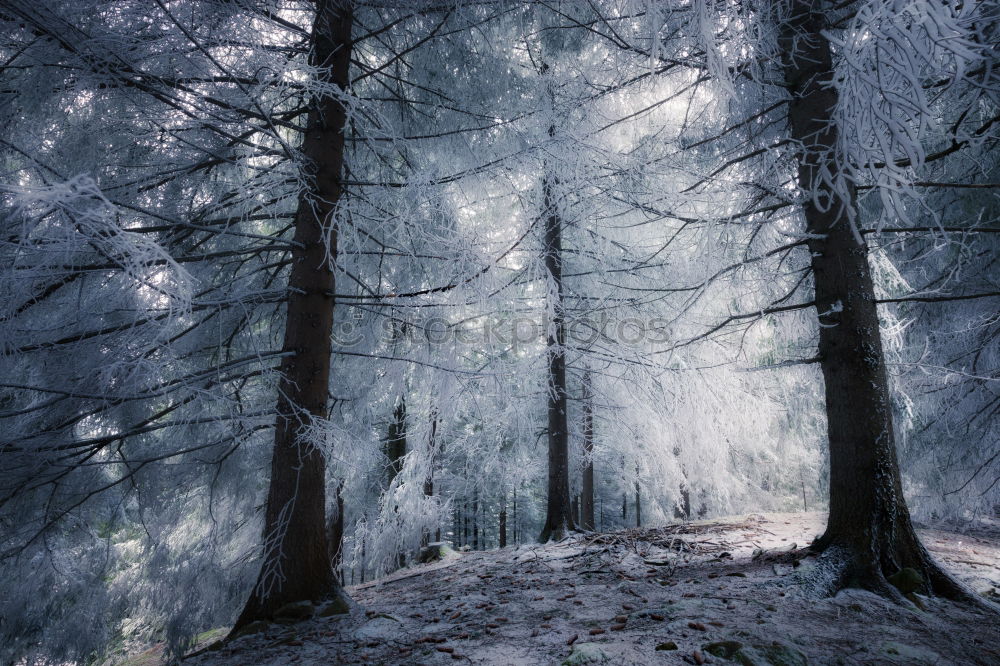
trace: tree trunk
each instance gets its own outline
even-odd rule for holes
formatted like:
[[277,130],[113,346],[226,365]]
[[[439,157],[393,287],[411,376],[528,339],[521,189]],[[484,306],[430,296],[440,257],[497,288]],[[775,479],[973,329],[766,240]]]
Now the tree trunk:
[[473,493],[472,510],[472,550],[480,550],[479,528],[478,517],[479,511],[478,490],[474,489]]
[[402,397],[394,408],[393,417],[387,432],[385,453],[388,460],[387,469],[387,489],[389,488],[402,469],[404,459],[407,449],[406,414],[406,404],[405,397]]
[[[334,516],[329,517],[328,523],[329,529],[329,538],[332,566],[336,576],[341,566],[343,557],[342,556],[343,539],[345,519],[344,512],[344,504],[342,492],[343,485],[342,482],[338,482],[335,492],[335,504],[336,510]],[[341,574],[339,579],[343,585],[343,577]]]
[[581,527],[586,530],[594,531],[595,527],[594,502],[594,472],[593,449],[593,409],[592,386],[590,371],[586,370],[583,377],[583,443],[584,467],[582,476],[581,501]]
[[828,28],[823,1],[793,0],[791,14],[782,27],[785,77],[792,99],[789,111],[791,138],[802,147],[798,156],[798,183],[805,196],[803,206],[815,285],[815,304],[819,319],[819,356],[824,380],[830,456],[830,511],[826,532],[813,546],[842,566],[839,578],[828,591],[855,585],[898,599],[901,594],[886,580],[904,569],[913,569],[920,577],[919,590],[953,596],[966,596],[963,590],[933,562],[915,534],[902,490],[893,429],[889,389],[867,247],[850,218],[856,214],[854,183],[841,176],[836,153],[838,130],[833,114],[838,102],[837,90],[829,84],[834,74],[830,44],[822,31]]
[[641,503],[640,486],[638,480],[635,483],[635,512],[636,528],[641,527]]
[[513,539],[515,545],[519,544],[518,513],[517,515],[517,491],[516,486],[513,490]]
[[467,502],[463,504],[463,521],[462,542],[462,546],[468,545],[470,541],[469,538],[469,527],[468,506]]
[[499,548],[505,548],[507,545],[507,511],[505,503],[501,508],[499,515],[498,542]]
[[[264,550],[260,573],[247,602],[233,628],[234,632],[252,621],[267,619],[280,607],[290,602],[335,597],[346,603],[346,596],[334,575],[325,523],[325,462],[321,451],[300,436],[313,418],[326,416],[333,323],[334,276],[330,260],[336,252],[337,240],[333,214],[342,194],[341,175],[343,166],[345,109],[335,95],[325,95],[311,101],[302,148],[309,184],[300,197],[296,214],[283,349],[291,354],[282,358],[270,479],[263,532]],[[345,89],[349,82],[352,14],[349,8],[334,0],[317,0],[317,12],[312,28],[312,61],[324,83]]]
[[[436,413],[432,410],[429,436],[428,441],[428,468],[423,487],[423,492],[426,497],[433,497],[434,491],[434,468],[436,460],[437,452],[436,432],[438,423]],[[426,547],[430,541],[430,530],[425,528],[421,536],[421,546]],[[440,528],[438,528],[438,535],[435,541],[440,541]]]
[[575,528],[570,502],[565,343],[562,266],[562,222],[554,200],[550,181],[547,177],[543,183],[544,195],[544,262],[549,280],[550,311],[552,319],[547,331],[548,387],[548,474],[546,522],[539,538],[541,542],[560,539]]

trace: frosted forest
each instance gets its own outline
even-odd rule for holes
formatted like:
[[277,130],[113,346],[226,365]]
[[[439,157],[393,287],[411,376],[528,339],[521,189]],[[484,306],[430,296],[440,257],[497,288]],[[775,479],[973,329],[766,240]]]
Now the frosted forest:
[[[0,0],[0,664],[122,664],[153,645],[163,663],[190,654],[197,663],[776,663],[1000,663],[1000,1],[923,0]],[[953,622],[937,631],[967,645],[934,661],[912,646],[836,656],[739,639],[702,644],[726,623],[692,616],[710,593],[686,585],[699,577],[748,586],[763,571],[781,577],[781,603],[878,611],[895,622]],[[634,601],[609,601],[614,585],[579,606],[555,591],[567,611],[531,610],[545,595],[462,629],[483,653],[407,628],[423,616],[458,625],[472,583],[439,583],[421,599],[457,613],[414,611],[420,575],[492,577],[528,586],[556,563],[585,569],[580,581],[611,575]],[[712,549],[711,529],[755,530],[762,540],[809,518],[809,537]],[[656,591],[689,604],[670,629],[639,586],[648,569]],[[976,562],[985,587],[949,564],[936,547],[977,544],[954,561]],[[618,652],[600,636],[613,616],[629,651],[652,639],[647,653]],[[548,637],[539,654],[504,652]],[[739,593],[718,585],[724,613]],[[310,636],[333,646],[320,656]]]

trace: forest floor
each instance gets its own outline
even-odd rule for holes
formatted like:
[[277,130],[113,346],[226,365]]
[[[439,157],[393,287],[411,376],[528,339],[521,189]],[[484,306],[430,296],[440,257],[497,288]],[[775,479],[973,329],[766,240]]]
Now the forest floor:
[[[184,666],[212,666],[308,664],[598,664],[866,664],[1000,664],[1000,619],[939,599],[917,598],[925,608],[898,606],[861,590],[846,590],[829,599],[813,594],[806,582],[822,575],[816,558],[803,548],[823,529],[824,515],[817,513],[759,515],[581,536],[546,545],[524,545],[486,552],[454,553],[438,562],[410,567],[378,580],[347,589],[361,607],[349,616],[318,617],[289,625],[276,624],[185,659]],[[921,529],[921,539],[942,564],[980,595],[1000,602],[1000,524],[986,524],[961,534],[941,529]]]

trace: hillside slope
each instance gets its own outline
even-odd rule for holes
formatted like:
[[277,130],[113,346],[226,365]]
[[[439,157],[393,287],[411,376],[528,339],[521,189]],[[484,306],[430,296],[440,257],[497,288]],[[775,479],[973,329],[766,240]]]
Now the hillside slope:
[[[858,589],[820,599],[803,582],[823,577],[815,558],[802,548],[822,529],[822,514],[757,515],[650,529],[591,535],[544,546],[528,545],[496,551],[456,554],[438,562],[416,566],[348,590],[362,607],[349,616],[317,617],[292,624],[277,624],[185,659],[189,666],[235,666],[239,664],[526,664],[643,664],[728,663],[759,664],[1000,664],[1000,616],[989,617],[943,600],[916,598],[925,609],[899,607]],[[985,529],[970,535],[925,528],[921,536],[932,552],[975,591],[995,599],[1000,587],[1000,531]]]

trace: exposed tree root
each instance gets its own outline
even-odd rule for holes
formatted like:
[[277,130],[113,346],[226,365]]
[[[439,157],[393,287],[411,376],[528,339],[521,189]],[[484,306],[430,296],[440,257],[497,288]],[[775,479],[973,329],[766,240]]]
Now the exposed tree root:
[[923,607],[917,594],[929,597],[936,596],[976,609],[996,614],[1000,612],[1000,607],[981,597],[953,577],[938,564],[915,538],[908,544],[908,548],[895,547],[895,557],[879,557],[839,543],[824,542],[824,537],[810,548],[815,552],[820,552],[820,570],[825,573],[816,576],[812,582],[818,592],[823,596],[832,596],[841,590],[853,588],[867,590],[899,605]]

